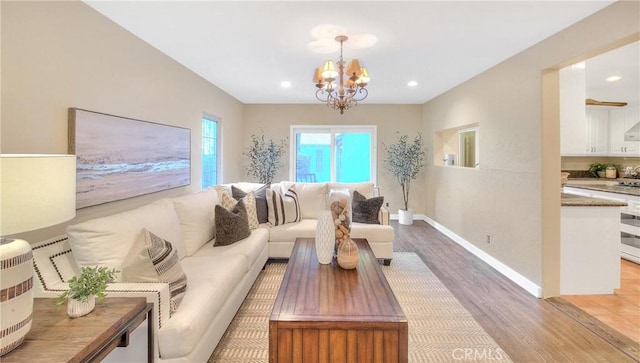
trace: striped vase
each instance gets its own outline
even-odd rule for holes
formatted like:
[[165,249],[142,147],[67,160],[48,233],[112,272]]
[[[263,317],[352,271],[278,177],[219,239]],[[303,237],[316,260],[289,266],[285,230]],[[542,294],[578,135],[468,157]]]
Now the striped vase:
[[20,345],[31,327],[33,307],[33,276],[32,251],[28,242],[17,239],[0,240],[0,356],[6,354]]

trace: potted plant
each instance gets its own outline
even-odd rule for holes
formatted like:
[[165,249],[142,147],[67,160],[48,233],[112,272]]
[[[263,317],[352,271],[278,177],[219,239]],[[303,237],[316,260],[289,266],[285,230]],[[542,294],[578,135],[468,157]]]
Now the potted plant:
[[277,171],[282,165],[281,160],[284,154],[286,144],[284,139],[277,143],[270,139],[266,142],[263,134],[259,136],[255,135],[251,135],[251,145],[248,150],[242,154],[248,159],[247,174],[254,177],[261,183],[271,183]]
[[413,217],[413,211],[408,208],[409,197],[411,180],[416,179],[419,172],[424,165],[423,159],[425,154],[422,135],[420,133],[410,142],[408,135],[400,135],[396,143],[388,145],[382,143],[387,155],[384,161],[387,165],[390,171],[396,178],[401,187],[403,196],[404,208],[399,210],[399,224],[412,225]]
[[593,163],[590,165],[589,172],[595,177],[605,177],[605,173],[607,165],[608,164],[598,163]]
[[67,302],[67,312],[70,317],[79,317],[87,314],[95,308],[95,299],[101,300],[106,296],[105,292],[108,283],[114,282],[117,271],[115,269],[109,270],[105,267],[82,267],[80,275],[76,276],[69,280],[69,289],[61,294],[57,299],[57,304],[61,305]]

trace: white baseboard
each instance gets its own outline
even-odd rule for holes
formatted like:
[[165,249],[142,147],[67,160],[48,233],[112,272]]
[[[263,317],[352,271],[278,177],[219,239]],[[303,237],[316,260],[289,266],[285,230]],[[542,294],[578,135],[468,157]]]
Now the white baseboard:
[[[540,287],[508,266],[466,240],[459,236],[442,225],[423,214],[414,214],[414,220],[421,220],[426,222],[461,246],[474,255],[495,269],[509,279],[537,298],[542,298],[542,291]],[[398,214],[391,214],[389,219],[398,220]]]

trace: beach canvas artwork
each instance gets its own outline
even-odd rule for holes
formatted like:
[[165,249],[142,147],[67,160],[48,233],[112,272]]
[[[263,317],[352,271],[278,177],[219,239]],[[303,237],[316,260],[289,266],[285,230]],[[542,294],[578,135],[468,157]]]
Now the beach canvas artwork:
[[190,184],[190,129],[88,111],[74,108],[69,108],[69,152],[77,156],[77,180],[76,205],[78,209],[187,185]]

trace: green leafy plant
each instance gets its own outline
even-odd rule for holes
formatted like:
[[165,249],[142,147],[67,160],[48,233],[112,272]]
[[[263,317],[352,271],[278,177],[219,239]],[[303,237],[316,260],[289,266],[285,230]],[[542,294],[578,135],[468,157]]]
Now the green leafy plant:
[[82,267],[81,272],[79,276],[74,276],[69,282],[69,290],[62,293],[57,299],[57,304],[60,305],[65,303],[68,298],[70,298],[82,301],[87,301],[90,295],[95,295],[98,300],[102,300],[106,296],[105,291],[107,287],[107,284],[115,281],[117,271],[115,269],[109,270],[105,267]]
[[597,171],[605,171],[607,166],[607,164],[599,163],[592,163],[590,166],[589,171],[594,177],[598,177]]
[[258,136],[254,134],[251,137],[251,145],[248,150],[242,154],[248,159],[247,174],[254,177],[261,183],[271,183],[277,171],[282,165],[281,161],[285,151],[286,143],[284,139],[277,143],[270,139],[266,142],[264,134]]
[[396,178],[402,189],[404,204],[404,210],[408,210],[408,205],[411,180],[416,179],[419,172],[424,165],[424,159],[425,153],[422,135],[420,133],[410,142],[408,135],[400,135],[396,143],[388,145],[382,143],[387,155],[384,161],[389,170]]

